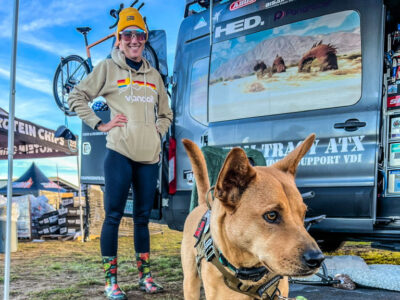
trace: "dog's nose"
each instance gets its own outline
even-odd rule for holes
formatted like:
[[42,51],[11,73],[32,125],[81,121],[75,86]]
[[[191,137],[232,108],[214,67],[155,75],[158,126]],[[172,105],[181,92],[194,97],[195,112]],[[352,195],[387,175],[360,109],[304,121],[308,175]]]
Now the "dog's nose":
[[303,255],[303,259],[307,266],[311,268],[316,268],[320,267],[321,264],[325,258],[322,252],[318,250],[319,251],[313,250],[307,250],[309,251],[305,251]]

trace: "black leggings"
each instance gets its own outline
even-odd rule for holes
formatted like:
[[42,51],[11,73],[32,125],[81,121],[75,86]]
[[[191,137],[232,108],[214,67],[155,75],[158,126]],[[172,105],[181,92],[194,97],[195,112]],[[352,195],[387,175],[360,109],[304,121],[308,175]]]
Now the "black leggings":
[[101,233],[100,243],[102,256],[116,256],[118,247],[118,231],[121,219],[123,215],[130,186],[133,185],[134,201],[134,244],[136,253],[142,253],[149,252],[150,248],[149,232],[148,228],[149,218],[154,201],[158,174],[158,164],[144,164],[133,161],[113,150],[107,149],[104,165],[105,181],[104,210],[106,214]]

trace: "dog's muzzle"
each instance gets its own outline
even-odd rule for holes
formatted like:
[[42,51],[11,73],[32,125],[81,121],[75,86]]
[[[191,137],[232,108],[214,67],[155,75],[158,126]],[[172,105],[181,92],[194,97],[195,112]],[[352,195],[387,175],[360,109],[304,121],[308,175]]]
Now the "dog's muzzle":
[[323,254],[320,250],[308,250],[304,252],[302,258],[304,263],[311,269],[315,269],[319,268],[325,258]]

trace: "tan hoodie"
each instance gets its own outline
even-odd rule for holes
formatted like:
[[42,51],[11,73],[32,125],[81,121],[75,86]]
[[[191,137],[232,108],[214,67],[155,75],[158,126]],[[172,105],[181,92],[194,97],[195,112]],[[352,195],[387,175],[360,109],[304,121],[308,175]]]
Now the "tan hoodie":
[[76,112],[79,117],[89,126],[94,129],[95,125],[101,120],[87,104],[98,96],[104,97],[111,111],[111,120],[118,114],[124,114],[128,121],[123,127],[114,127],[108,132],[106,147],[118,152],[134,161],[144,163],[156,163],[159,158],[159,154],[161,150],[159,133],[164,136],[171,123],[173,115],[168,103],[168,99],[161,76],[156,69],[150,66],[149,62],[143,58],[142,67],[137,71],[127,65],[124,54],[118,49],[113,49],[112,59],[106,59],[99,63],[89,75],[77,85],[69,95],[68,102],[71,110]]

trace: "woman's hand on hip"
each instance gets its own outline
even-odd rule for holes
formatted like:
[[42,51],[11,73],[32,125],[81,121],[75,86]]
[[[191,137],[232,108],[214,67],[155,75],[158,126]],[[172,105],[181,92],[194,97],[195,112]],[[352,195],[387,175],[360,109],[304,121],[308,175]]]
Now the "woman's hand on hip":
[[105,132],[107,132],[111,130],[112,128],[117,127],[124,127],[127,122],[127,120],[126,116],[122,114],[117,114],[112,120],[107,123],[104,124],[100,124],[97,129],[100,131]]

